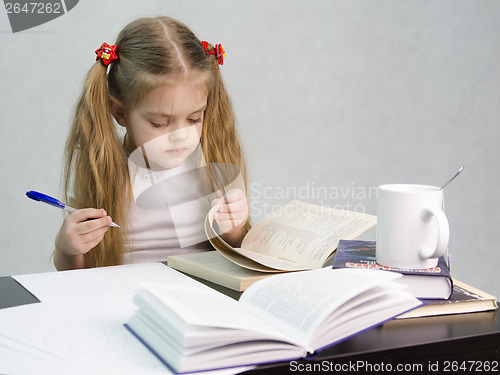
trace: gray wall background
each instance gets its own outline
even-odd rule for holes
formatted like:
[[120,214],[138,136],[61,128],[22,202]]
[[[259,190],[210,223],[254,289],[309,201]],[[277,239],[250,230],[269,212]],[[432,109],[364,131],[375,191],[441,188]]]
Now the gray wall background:
[[[0,11],[0,150],[2,213],[0,224],[0,275],[54,271],[51,259],[54,239],[63,218],[60,211],[32,202],[24,196],[29,189],[59,196],[63,149],[73,109],[85,75],[95,59],[94,51],[104,41],[113,44],[121,27],[139,16],[169,15],[186,23],[202,39],[222,43],[228,51],[222,73],[234,104],[248,162],[250,182],[249,194],[254,222],[269,212],[273,206],[295,199],[376,214],[376,186],[385,183],[443,184],[462,164],[466,168],[460,177],[445,189],[446,210],[451,226],[452,276],[500,297],[500,264],[498,252],[499,199],[500,83],[500,2],[493,0],[472,1],[456,0],[290,1],[179,0],[117,1],[83,0],[69,13],[37,28],[12,34],[5,11]],[[375,239],[375,230],[370,230],[362,238]]]

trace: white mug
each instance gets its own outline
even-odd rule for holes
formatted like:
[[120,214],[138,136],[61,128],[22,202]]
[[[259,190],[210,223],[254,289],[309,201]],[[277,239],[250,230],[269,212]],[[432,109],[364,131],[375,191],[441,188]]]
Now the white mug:
[[377,263],[389,267],[409,269],[420,269],[436,267],[439,258],[444,254],[447,248],[449,239],[449,226],[448,221],[443,211],[443,191],[437,187],[424,185],[398,184],[379,185],[377,207],[377,224],[376,255]]

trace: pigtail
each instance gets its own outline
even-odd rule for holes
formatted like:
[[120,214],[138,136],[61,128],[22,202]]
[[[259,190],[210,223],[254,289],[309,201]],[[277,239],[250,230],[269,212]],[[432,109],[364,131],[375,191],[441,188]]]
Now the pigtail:
[[[101,242],[86,255],[90,258],[91,266],[103,266],[123,263],[123,235],[126,230],[126,215],[129,200],[128,195],[130,191],[127,165],[122,145],[115,128],[112,118],[106,79],[106,67],[99,61],[94,64],[87,76],[83,91],[78,101],[72,126],[66,146],[65,181],[65,195],[73,194],[73,198],[80,209],[89,207],[98,208],[104,208],[114,221],[122,225],[119,230],[112,229],[107,232]],[[72,190],[69,186],[73,176]]]
[[[201,144],[204,155],[208,164],[215,164],[219,166],[215,170],[209,168],[209,175],[213,191],[219,191],[228,185],[228,177],[234,175],[232,166],[238,166],[244,181],[245,192],[248,192],[247,174],[246,165],[240,140],[237,131],[235,118],[231,100],[226,90],[220,71],[219,64],[219,60],[212,55],[208,54],[205,56],[210,62],[211,66],[213,81],[209,89],[207,101],[207,108],[205,111],[205,122],[201,139]],[[246,222],[245,231],[249,230],[251,226],[249,221]],[[207,48],[209,52],[214,50],[213,46],[209,44]],[[225,172],[223,165],[227,165]]]

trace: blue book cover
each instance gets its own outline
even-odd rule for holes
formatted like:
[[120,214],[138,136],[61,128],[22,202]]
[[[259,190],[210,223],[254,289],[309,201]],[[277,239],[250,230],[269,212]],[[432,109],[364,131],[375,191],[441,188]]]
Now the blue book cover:
[[406,269],[396,268],[379,265],[376,261],[376,245],[375,241],[349,240],[340,240],[333,265],[333,268],[361,268],[378,269],[398,272],[403,274],[420,275],[429,275],[450,277],[450,273],[444,257],[440,258],[436,267],[425,269]]
[[[376,241],[348,240],[340,240],[333,264],[333,268],[347,268],[370,269],[391,271],[400,273],[404,275],[403,281],[412,287],[412,292],[417,298],[434,299],[448,299],[452,293],[453,287],[452,279],[444,256],[439,258],[437,266],[429,269],[405,269],[389,267],[381,265],[376,262]],[[432,279],[427,278],[432,275]],[[435,289],[436,286],[441,289]]]

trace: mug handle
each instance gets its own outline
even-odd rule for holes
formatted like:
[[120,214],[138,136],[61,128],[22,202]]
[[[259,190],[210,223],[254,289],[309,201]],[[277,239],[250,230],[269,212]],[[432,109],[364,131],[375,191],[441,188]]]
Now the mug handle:
[[442,256],[445,252],[447,248],[449,240],[449,224],[446,216],[442,210],[433,208],[425,208],[422,212],[422,218],[425,222],[429,222],[433,217],[436,218],[436,222],[438,227],[437,242],[435,249],[429,246],[423,246],[420,250],[419,254],[421,258],[426,259],[438,258]]

